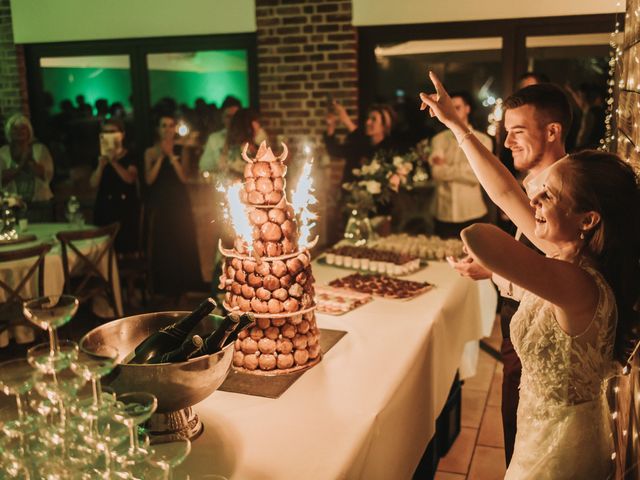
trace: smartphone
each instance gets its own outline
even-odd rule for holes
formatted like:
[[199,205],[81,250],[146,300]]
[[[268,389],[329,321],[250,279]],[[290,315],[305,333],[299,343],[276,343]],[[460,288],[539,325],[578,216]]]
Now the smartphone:
[[183,145],[181,144],[174,144],[173,150],[173,154],[177,156],[180,156],[182,152],[183,148]]
[[100,141],[100,154],[103,156],[111,156],[115,152],[119,151],[122,147],[122,142],[123,136],[122,132],[106,132],[104,133],[100,133],[99,137]]

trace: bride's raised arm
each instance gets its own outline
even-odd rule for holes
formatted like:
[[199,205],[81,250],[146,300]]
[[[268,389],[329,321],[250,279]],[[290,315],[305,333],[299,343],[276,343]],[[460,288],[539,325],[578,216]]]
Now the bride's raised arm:
[[435,74],[430,71],[429,76],[435,87],[437,93],[433,94],[421,93],[422,109],[429,108],[431,115],[436,117],[452,131],[466,156],[479,181],[493,202],[511,219],[527,238],[545,253],[552,253],[555,249],[551,244],[534,236],[535,223],[534,210],[531,206],[528,198],[516,179],[495,155],[487,149],[459,119],[449,95]]

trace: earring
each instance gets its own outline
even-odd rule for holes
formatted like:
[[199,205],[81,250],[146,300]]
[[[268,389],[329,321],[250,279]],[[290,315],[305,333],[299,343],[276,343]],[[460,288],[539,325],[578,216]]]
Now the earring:
[[582,240],[586,239],[585,238],[584,232],[581,232],[579,236],[580,239]]

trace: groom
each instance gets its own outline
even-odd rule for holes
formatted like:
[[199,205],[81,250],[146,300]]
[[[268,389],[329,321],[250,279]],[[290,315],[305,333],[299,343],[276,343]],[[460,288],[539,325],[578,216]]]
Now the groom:
[[[527,175],[523,182],[529,196],[541,187],[539,180],[543,171],[566,155],[564,143],[572,121],[570,104],[564,92],[552,83],[541,83],[522,88],[507,98],[504,103],[505,111],[505,126],[507,134],[504,144],[512,152],[515,169]],[[477,280],[491,277],[501,291],[501,327],[503,338],[501,349],[503,364],[502,411],[506,464],[509,465],[513,452],[516,433],[516,421],[521,370],[521,364],[511,342],[509,329],[511,318],[517,309],[522,293],[521,289],[487,270],[467,257],[451,264],[461,275]],[[535,248],[528,240],[517,232],[515,237],[530,247]]]

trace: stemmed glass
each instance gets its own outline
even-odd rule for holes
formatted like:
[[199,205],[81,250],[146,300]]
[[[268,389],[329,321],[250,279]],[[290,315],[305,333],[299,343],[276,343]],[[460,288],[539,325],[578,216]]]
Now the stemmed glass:
[[119,455],[120,462],[128,464],[143,463],[149,453],[147,449],[140,446],[136,426],[143,423],[149,419],[157,409],[157,398],[152,394],[145,392],[133,392],[124,394],[118,396],[113,415],[114,419],[128,427],[129,431],[129,446],[124,455]]
[[80,401],[77,406],[79,415],[92,420],[97,420],[102,412],[108,413],[113,401],[113,395],[103,395],[101,383],[100,379],[111,372],[115,366],[118,355],[118,350],[114,347],[106,345],[100,345],[90,352],[86,351],[81,352],[76,359],[72,361],[70,366],[72,371],[86,381],[90,381],[92,388],[92,397],[87,401]]
[[15,438],[21,438],[27,424],[27,417],[24,408],[24,401],[23,396],[29,392],[34,384],[33,370],[29,363],[23,359],[14,359],[0,363],[0,389],[7,395],[14,395],[16,400],[17,421],[8,421],[3,426],[3,430],[6,435]]
[[164,480],[172,480],[174,468],[181,464],[189,454],[191,450],[191,441],[188,439],[180,439],[167,443],[160,444],[152,446],[147,462],[153,466],[161,469],[164,473]]
[[26,319],[43,329],[48,331],[49,334],[50,356],[54,357],[58,356],[59,348],[57,329],[70,321],[76,313],[79,305],[78,299],[69,295],[53,295],[34,298],[23,303],[23,313]]

